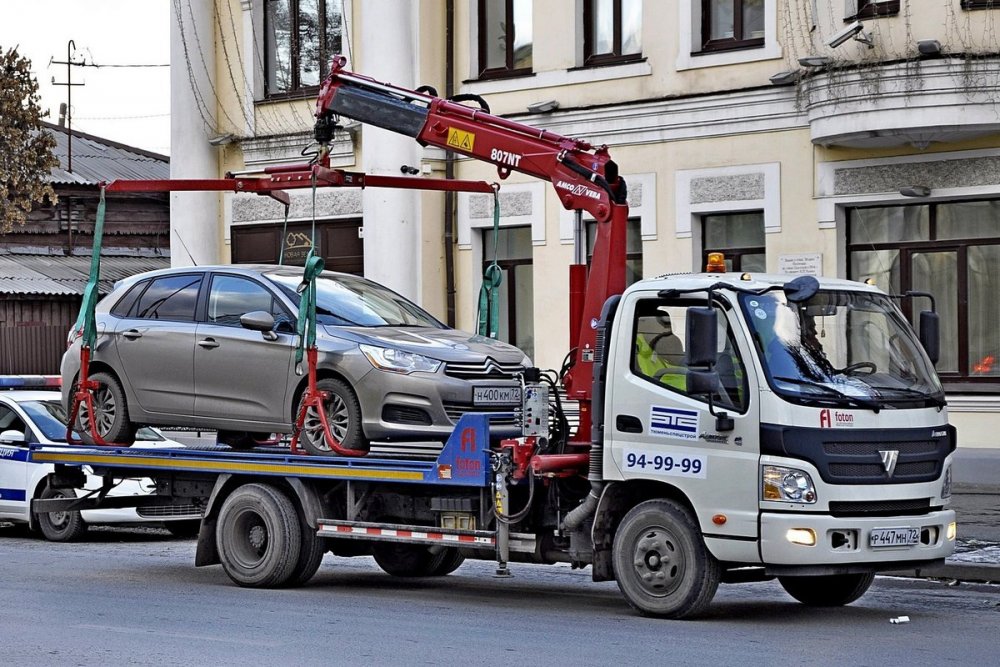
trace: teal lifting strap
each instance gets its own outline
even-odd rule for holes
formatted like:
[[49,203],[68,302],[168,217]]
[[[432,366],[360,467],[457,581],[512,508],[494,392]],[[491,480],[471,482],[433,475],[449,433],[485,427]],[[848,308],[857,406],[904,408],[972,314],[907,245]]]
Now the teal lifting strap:
[[100,256],[106,207],[105,196],[105,186],[101,185],[100,196],[95,223],[90,272],[84,292],[80,311],[73,330],[82,332],[82,346],[92,349],[96,342],[96,334],[95,309],[99,294]]
[[493,235],[494,245],[494,254],[492,263],[485,269],[479,297],[478,316],[478,334],[494,339],[498,338],[499,328],[499,288],[502,282],[502,270],[497,262],[497,256],[499,241],[499,231],[500,205],[498,193],[498,188],[494,185]]

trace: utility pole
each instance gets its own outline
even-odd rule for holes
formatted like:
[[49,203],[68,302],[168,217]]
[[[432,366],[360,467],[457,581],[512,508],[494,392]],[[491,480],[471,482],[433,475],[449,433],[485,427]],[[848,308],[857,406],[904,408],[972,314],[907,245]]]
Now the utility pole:
[[75,41],[69,40],[67,44],[67,57],[66,61],[60,61],[50,60],[50,64],[64,64],[67,68],[67,81],[62,83],[57,83],[54,76],[52,79],[52,86],[67,86],[67,97],[66,114],[68,143],[67,158],[67,171],[72,173],[72,110],[71,94],[73,86],[82,86],[86,83],[72,83],[72,66],[82,66],[86,63],[83,60],[76,62],[72,60],[72,51],[75,51]]

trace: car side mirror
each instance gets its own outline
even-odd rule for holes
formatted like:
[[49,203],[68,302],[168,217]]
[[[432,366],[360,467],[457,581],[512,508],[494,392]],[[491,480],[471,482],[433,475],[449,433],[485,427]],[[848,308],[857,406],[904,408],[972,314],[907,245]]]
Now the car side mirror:
[[938,312],[930,311],[921,311],[919,321],[919,337],[920,341],[932,363],[932,364],[937,365],[940,354],[940,324]]
[[687,366],[705,366],[710,367],[715,364],[717,358],[718,326],[717,313],[714,308],[700,307],[691,307],[687,309],[686,324]]
[[278,336],[274,331],[275,325],[274,317],[269,313],[265,311],[254,311],[243,314],[240,318],[241,327],[248,329],[261,332],[266,340],[277,340]]
[[23,444],[25,441],[25,434],[16,430],[8,430],[0,433],[0,444]]

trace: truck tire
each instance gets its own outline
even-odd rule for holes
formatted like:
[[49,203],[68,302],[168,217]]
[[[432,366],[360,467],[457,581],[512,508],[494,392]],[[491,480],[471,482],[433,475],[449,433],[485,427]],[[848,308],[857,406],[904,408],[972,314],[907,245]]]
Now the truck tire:
[[[125,393],[117,379],[110,374],[101,372],[90,376],[91,380],[97,382],[99,386],[93,393],[93,400],[97,432],[107,443],[130,445],[134,443],[136,431],[136,425],[130,422]],[[94,440],[90,433],[90,418],[86,404],[82,403],[78,412],[77,427],[81,440],[92,445]]]
[[696,615],[703,611],[712,600],[719,584],[721,571],[718,562],[707,549],[695,520],[685,508],[672,500],[660,499],[641,503],[628,512],[617,529],[613,545],[613,565],[619,587],[628,603],[644,615],[678,619]]
[[[328,393],[329,397],[325,404],[326,417],[333,435],[345,449],[367,450],[369,445],[362,428],[362,414],[359,402],[352,389],[342,381],[330,378],[317,381],[317,388]],[[301,436],[302,446],[312,455],[329,456],[334,453],[325,439],[321,423],[315,410],[311,408],[306,413]]]
[[224,570],[233,582],[241,586],[261,588],[279,587],[287,583],[295,572],[303,547],[299,519],[291,500],[280,490],[268,484],[248,484],[235,490],[223,503],[216,526],[216,539],[218,554]]
[[300,525],[302,537],[302,544],[298,561],[287,583],[291,587],[301,586],[309,582],[316,573],[328,548],[327,540],[318,536],[316,530],[303,523]]
[[372,547],[373,557],[381,569],[392,576],[401,577],[419,577],[436,576],[437,572],[448,554],[447,550],[433,554],[428,546],[390,542],[375,542]]
[[429,576],[445,576],[457,570],[465,561],[465,557],[459,549],[455,548],[446,548],[444,552],[440,554],[441,558],[439,563],[431,572]]
[[855,601],[864,595],[874,581],[875,573],[814,576],[784,576],[778,577],[779,582],[786,592],[796,600],[808,606],[823,607],[843,606]]
[[[78,539],[85,534],[88,528],[79,511],[67,511],[58,513],[38,514],[38,526],[45,539],[55,542],[70,542]],[[64,498],[76,498],[75,490],[68,488],[56,488],[47,484],[39,496],[40,499]]]

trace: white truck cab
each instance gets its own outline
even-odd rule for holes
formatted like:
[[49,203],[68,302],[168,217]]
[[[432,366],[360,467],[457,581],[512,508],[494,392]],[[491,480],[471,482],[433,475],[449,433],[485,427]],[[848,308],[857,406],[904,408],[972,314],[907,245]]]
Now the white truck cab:
[[[628,288],[617,305],[606,362],[603,475],[605,482],[668,484],[693,510],[708,550],[721,563],[764,566],[768,574],[782,576],[870,573],[905,562],[942,560],[954,550],[955,516],[949,508],[952,454],[956,445],[955,429],[948,424],[943,390],[928,354],[894,299],[872,285],[843,280],[707,273],[644,280]],[[936,330],[926,325],[926,347],[936,348]]]

